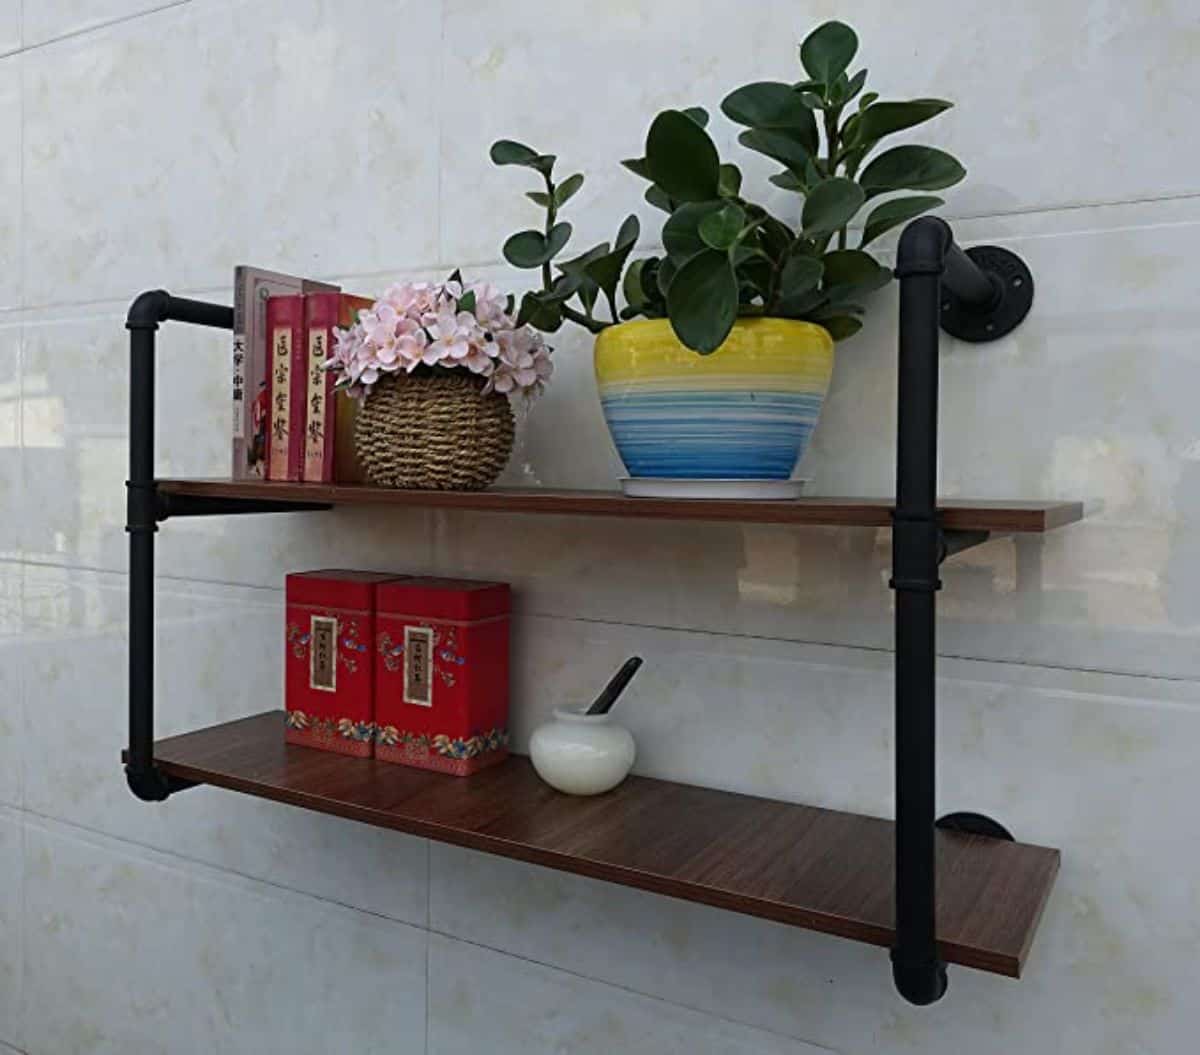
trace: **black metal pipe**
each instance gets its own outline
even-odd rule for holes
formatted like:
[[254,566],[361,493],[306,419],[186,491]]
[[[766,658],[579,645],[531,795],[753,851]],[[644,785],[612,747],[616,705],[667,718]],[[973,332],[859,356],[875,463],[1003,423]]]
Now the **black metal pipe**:
[[892,951],[893,973],[898,991],[911,1002],[922,1005],[938,1001],[946,990],[946,970],[937,953],[935,929],[935,593],[940,587],[938,569],[942,548],[936,505],[939,319],[942,266],[953,239],[945,222],[931,218],[911,223],[900,240],[896,271],[900,282],[897,481],[893,536],[893,588],[895,592],[895,647],[896,943]]
[[127,487],[127,530],[130,536],[129,595],[129,736],[126,777],[133,794],[147,801],[161,801],[188,784],[165,776],[154,766],[154,538],[160,514],[154,471],[155,449],[155,335],[160,322],[172,319],[221,328],[232,328],[232,308],[172,297],[164,290],[143,292],[130,306],[126,325],[130,332],[130,457]]

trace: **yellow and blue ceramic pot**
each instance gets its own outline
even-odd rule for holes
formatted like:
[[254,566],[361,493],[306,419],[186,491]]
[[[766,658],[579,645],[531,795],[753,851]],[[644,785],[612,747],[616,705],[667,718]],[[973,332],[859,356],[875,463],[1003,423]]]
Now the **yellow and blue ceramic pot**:
[[804,452],[818,420],[832,372],[834,342],[827,331],[814,323],[780,319],[739,319],[723,345],[711,355],[700,355],[680,343],[667,319],[634,320],[602,331],[595,343],[595,370],[603,411],[615,445],[631,477],[700,480],[787,480]]

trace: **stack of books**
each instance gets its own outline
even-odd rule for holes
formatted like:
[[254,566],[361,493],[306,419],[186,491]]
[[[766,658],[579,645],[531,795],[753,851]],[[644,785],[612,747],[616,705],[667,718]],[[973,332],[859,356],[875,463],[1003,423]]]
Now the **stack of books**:
[[333,349],[334,330],[352,325],[359,309],[371,307],[372,300],[343,293],[338,286],[241,265],[235,271],[232,401],[232,476],[237,479],[356,483],[363,481],[353,450],[354,399],[334,391],[334,377],[325,367]]

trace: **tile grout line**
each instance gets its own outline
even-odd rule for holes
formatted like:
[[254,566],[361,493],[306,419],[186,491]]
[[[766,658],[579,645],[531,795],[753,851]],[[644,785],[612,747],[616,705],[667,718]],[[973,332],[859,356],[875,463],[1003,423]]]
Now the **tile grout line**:
[[113,18],[90,25],[39,41],[35,44],[25,45],[24,5],[22,1],[21,20],[21,45],[17,51],[7,53],[5,57],[13,55],[19,55],[42,49],[55,44],[89,35],[109,28],[190,4],[193,0],[169,0],[156,6],[130,14]]
[[[666,633],[700,635],[751,642],[844,650],[848,652],[890,656],[895,650],[887,646],[850,643],[818,638],[793,638],[717,629],[634,622],[532,610],[513,612],[516,618],[556,620],[605,627],[660,631]],[[1168,675],[1101,667],[1089,667],[974,655],[967,653],[938,651],[937,660],[1028,668],[1032,671],[1075,673],[1171,684],[1200,684],[1200,676]],[[214,587],[274,594],[282,600],[282,588],[220,579],[204,579],[156,574],[156,582]],[[63,564],[18,559],[0,562],[0,565],[28,566],[44,570],[74,572],[127,579],[127,571],[90,565]]]
[[[821,1045],[817,1042],[779,1032],[746,1020],[719,1015],[706,1008],[665,998],[613,981],[470,938],[430,925],[426,927],[376,911],[204,860],[199,858],[40,812],[26,807],[17,812],[57,828],[80,831],[94,837],[98,842],[115,844],[115,848],[130,848],[148,851],[154,855],[217,874],[230,876],[248,882],[406,928],[426,932],[427,980],[432,936],[491,952],[581,980],[594,983],[643,999],[697,1013],[713,1020],[747,1028],[786,1040]],[[554,872],[558,871],[527,862],[513,861],[518,867]],[[428,1046],[428,1030],[429,986],[426,982],[426,1042]],[[727,911],[713,906],[698,905],[699,909],[716,912]],[[463,852],[486,857],[496,856],[456,847]],[[647,897],[658,896],[646,891],[634,891]],[[432,840],[425,839],[426,847],[431,848]],[[153,859],[143,858],[150,864],[154,865]],[[783,923],[777,923],[778,927],[788,927]],[[593,879],[592,883],[604,883]]]

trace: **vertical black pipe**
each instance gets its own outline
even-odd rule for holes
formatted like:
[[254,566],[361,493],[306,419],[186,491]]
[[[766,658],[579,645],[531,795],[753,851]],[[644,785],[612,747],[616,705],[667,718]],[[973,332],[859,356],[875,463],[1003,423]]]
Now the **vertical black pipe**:
[[896,944],[892,952],[894,981],[902,996],[921,1006],[939,1000],[946,990],[946,971],[937,954],[935,928],[935,592],[940,586],[938,571],[940,539],[936,508],[939,310],[942,263],[951,236],[943,221],[911,224],[900,243],[897,271],[900,282],[897,489],[893,536],[893,582],[895,592],[895,644]]
[[154,722],[154,535],[157,530],[157,498],[154,473],[155,431],[155,334],[159,323],[168,316],[170,297],[163,291],[142,294],[131,306],[127,320],[130,337],[130,391],[129,478],[127,484],[127,530],[129,534],[129,738],[126,776],[131,789],[138,797],[150,801],[163,801],[170,793],[170,785],[153,764]]
[[131,331],[130,457],[128,505],[129,555],[129,758],[127,770],[130,774],[148,773],[152,769],[154,656],[153,610],[154,556],[154,533],[157,529],[153,507],[147,508],[147,499],[153,499],[155,365],[154,361],[155,329],[139,328]]

